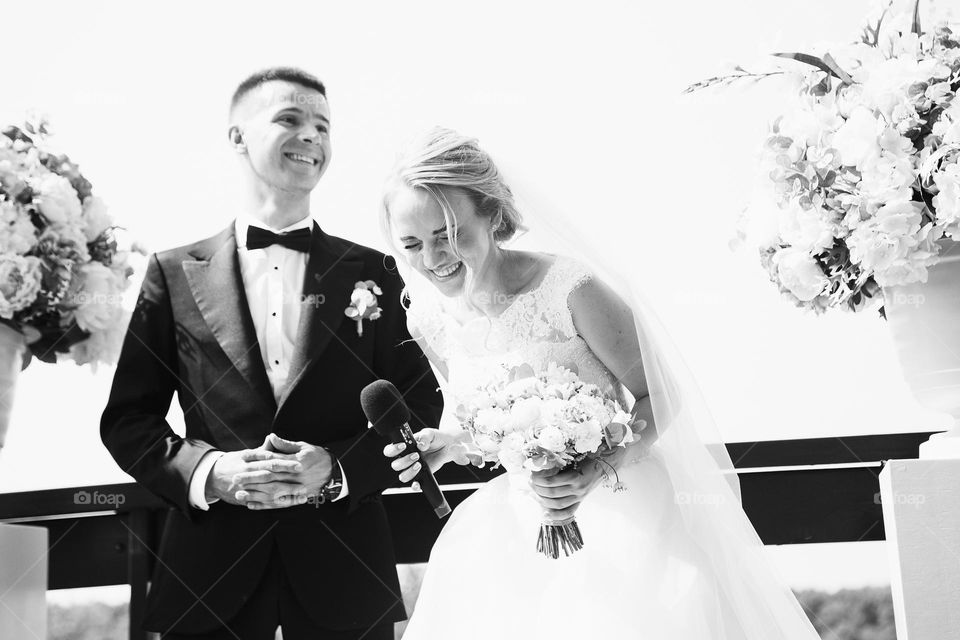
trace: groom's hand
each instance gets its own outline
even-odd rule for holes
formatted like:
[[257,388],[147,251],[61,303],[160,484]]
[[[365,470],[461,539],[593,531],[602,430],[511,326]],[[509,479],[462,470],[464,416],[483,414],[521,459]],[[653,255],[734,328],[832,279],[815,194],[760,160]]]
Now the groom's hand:
[[[255,477],[284,478],[290,481],[295,474],[302,471],[302,464],[297,460],[290,458],[258,459],[246,459],[249,453],[256,450],[225,452],[214,465],[207,479],[206,488],[206,496],[208,500],[219,499],[230,504],[239,505],[245,504],[244,487],[239,480],[248,477],[254,473]],[[277,495],[274,499],[294,500],[296,489],[295,485],[286,485],[286,496]]]
[[285,466],[280,469],[256,467],[236,474],[234,478],[239,488],[234,497],[241,503],[253,510],[281,508],[303,504],[319,494],[324,486],[330,479],[334,462],[329,452],[322,448],[302,441],[292,442],[270,433],[259,448],[240,452],[243,460],[251,465],[274,465],[279,463],[298,466],[292,470]]

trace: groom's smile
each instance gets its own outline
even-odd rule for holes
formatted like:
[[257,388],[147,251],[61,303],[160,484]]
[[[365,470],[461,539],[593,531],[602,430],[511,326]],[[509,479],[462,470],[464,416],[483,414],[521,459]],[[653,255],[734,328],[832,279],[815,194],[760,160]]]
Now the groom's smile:
[[233,123],[242,140],[239,150],[246,155],[255,179],[272,190],[289,191],[312,191],[328,166],[331,152],[329,107],[324,95],[320,92],[285,81],[267,82],[250,93],[234,112]]

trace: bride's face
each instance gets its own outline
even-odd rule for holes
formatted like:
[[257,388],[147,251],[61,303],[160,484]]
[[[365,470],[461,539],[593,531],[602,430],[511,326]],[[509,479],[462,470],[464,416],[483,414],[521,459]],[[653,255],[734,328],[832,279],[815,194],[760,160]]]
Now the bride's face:
[[[401,187],[390,198],[387,206],[394,243],[401,251],[408,264],[427,279],[445,295],[453,297],[463,292],[466,269],[478,274],[495,247],[489,220],[478,215],[470,198],[461,190],[447,187],[443,191],[454,212],[456,225],[448,231],[442,207],[427,190]],[[455,232],[459,255],[453,251],[449,234]]]

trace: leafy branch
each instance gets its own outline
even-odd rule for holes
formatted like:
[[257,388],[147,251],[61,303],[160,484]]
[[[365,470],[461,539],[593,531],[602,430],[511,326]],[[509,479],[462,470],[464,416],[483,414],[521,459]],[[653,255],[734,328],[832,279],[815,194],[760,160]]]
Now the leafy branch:
[[715,86],[728,86],[737,82],[746,81],[757,82],[765,78],[772,76],[785,74],[786,72],[782,70],[760,73],[747,71],[738,64],[734,69],[734,73],[721,76],[717,76],[705,79],[688,86],[682,93],[687,94],[706,89]]

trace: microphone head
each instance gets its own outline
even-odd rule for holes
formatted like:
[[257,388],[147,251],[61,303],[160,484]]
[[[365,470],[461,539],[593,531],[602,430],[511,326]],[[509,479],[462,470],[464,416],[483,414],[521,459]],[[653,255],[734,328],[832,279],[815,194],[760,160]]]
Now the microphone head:
[[398,427],[409,422],[410,414],[403,397],[391,382],[380,379],[369,384],[361,391],[360,400],[363,411],[373,427],[382,436],[387,436]]

